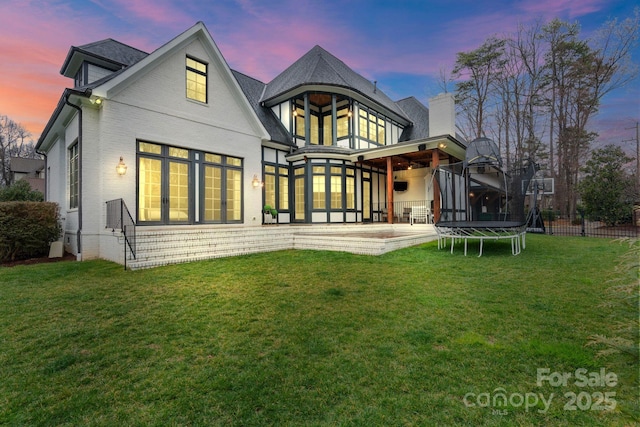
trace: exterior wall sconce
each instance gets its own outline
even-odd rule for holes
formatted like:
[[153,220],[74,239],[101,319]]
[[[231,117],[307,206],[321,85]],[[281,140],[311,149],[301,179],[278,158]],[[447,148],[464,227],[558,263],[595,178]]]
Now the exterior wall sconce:
[[124,157],[120,156],[120,160],[116,167],[116,172],[117,170],[118,175],[122,176],[126,174],[127,169],[127,165],[124,163],[123,158]]
[[262,181],[260,181],[257,175],[258,174],[254,174],[252,181],[252,185],[254,188],[258,188],[263,186],[264,185]]

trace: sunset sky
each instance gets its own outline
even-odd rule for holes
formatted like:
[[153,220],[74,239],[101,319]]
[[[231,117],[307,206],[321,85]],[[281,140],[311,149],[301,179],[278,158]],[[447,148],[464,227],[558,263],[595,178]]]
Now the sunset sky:
[[[514,31],[519,23],[528,24],[540,19],[546,22],[556,17],[581,24],[583,36],[588,36],[610,18],[622,20],[630,16],[638,1],[610,0],[496,0],[492,1],[460,0],[453,2],[446,0],[324,0],[318,1],[291,0],[0,0],[0,115],[5,115],[26,127],[37,141],[64,88],[74,85],[72,81],[58,74],[70,46],[78,46],[107,38],[112,38],[150,53],[197,22],[204,22],[231,68],[267,82],[318,43],[368,79],[377,81],[380,88],[395,101],[411,95],[424,102],[441,91],[438,84],[440,69],[451,70],[458,52],[476,49],[488,36],[508,34]],[[630,129],[640,117],[640,79],[606,97],[594,124],[601,135],[599,144],[616,143],[635,137],[635,130]],[[635,144],[628,142],[623,145],[632,154]],[[634,62],[640,62],[640,52],[635,51]]]

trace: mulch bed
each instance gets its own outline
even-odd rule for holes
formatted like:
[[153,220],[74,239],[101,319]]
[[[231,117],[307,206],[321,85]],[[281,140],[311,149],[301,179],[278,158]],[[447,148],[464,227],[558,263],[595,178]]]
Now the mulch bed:
[[45,263],[49,263],[67,261],[76,261],[76,256],[72,254],[65,252],[63,257],[57,258],[50,258],[47,256],[42,257],[19,260],[12,261],[0,262],[0,267],[13,267],[19,265],[28,265]]

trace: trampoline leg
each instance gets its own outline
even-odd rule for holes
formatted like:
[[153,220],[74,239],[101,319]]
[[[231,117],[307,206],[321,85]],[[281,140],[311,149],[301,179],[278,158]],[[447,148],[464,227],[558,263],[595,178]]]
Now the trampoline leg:
[[465,238],[464,241],[464,256],[467,256],[467,245],[468,239]]
[[481,257],[483,253],[483,240],[485,240],[481,238],[479,239],[480,241],[480,249],[478,257]]
[[451,240],[451,254],[455,253],[454,252],[454,249],[455,237],[452,237]]
[[522,235],[522,249],[526,249],[526,232],[523,232]]

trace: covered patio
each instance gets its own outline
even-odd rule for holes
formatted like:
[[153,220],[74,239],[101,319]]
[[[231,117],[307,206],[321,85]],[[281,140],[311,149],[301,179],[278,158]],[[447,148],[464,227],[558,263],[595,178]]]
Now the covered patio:
[[434,178],[433,172],[442,164],[449,164],[458,162],[464,159],[466,147],[456,139],[450,136],[437,137],[411,141],[378,148],[361,153],[357,157],[358,163],[382,171],[386,176],[386,192],[385,197],[373,203],[373,221],[394,224],[404,223],[408,224],[421,223],[432,224],[438,221],[440,217],[440,193],[437,182]]

